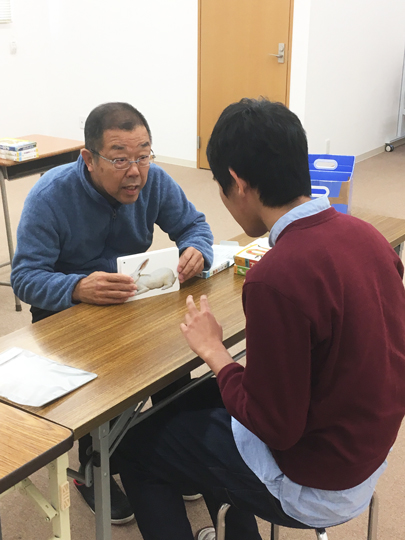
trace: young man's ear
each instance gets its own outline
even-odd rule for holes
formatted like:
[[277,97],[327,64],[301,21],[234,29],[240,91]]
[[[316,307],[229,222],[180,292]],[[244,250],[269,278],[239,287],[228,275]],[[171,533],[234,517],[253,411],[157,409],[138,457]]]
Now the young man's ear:
[[238,194],[241,195],[245,195],[249,188],[249,186],[247,182],[243,179],[238,176],[232,168],[229,168],[229,171],[235,182],[237,186]]
[[85,148],[84,148],[82,149],[81,150],[81,155],[89,171],[92,172],[94,168],[93,166],[94,160],[94,156],[92,152]]

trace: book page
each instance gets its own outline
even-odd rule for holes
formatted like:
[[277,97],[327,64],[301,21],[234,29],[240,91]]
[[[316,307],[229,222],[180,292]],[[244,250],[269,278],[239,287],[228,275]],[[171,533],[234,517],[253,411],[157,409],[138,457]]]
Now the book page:
[[40,407],[76,389],[97,377],[96,374],[61,364],[23,349],[15,347],[0,354],[0,396],[21,405]]
[[134,296],[129,298],[126,302],[150,297],[171,292],[178,291],[180,287],[177,270],[179,259],[179,251],[177,247],[173,247],[137,254],[120,257],[117,258],[117,268],[119,273],[130,275],[134,279],[137,289]]

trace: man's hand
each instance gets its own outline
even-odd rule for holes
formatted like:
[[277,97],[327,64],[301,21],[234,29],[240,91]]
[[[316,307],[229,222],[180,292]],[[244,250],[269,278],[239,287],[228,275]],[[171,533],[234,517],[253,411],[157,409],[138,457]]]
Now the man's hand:
[[210,309],[207,298],[204,294],[200,299],[200,306],[201,310],[199,311],[194,303],[193,296],[189,295],[186,300],[186,304],[188,311],[185,316],[185,322],[180,325],[181,330],[191,349],[208,364],[212,371],[216,374],[226,365],[233,362],[231,357],[222,343],[223,334],[221,325],[217,322]]
[[202,271],[204,267],[204,259],[202,254],[196,248],[190,247],[184,251],[180,257],[179,262],[177,269],[179,276],[179,282],[182,283],[188,279],[192,278],[198,273]]
[[76,303],[82,302],[84,303],[101,305],[118,304],[124,303],[126,300],[134,295],[137,288],[132,277],[123,274],[102,272],[95,272],[79,281],[73,291],[72,296],[72,301]]

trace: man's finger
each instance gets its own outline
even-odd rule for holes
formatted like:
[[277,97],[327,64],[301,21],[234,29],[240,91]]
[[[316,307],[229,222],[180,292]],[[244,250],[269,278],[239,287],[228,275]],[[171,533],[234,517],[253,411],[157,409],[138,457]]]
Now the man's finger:
[[134,296],[135,292],[135,291],[108,290],[103,292],[102,297],[109,300],[114,299],[125,299]]
[[189,261],[192,257],[193,256],[193,252],[194,251],[189,248],[187,248],[182,254],[180,257],[177,272],[181,273],[187,265]]
[[194,315],[199,312],[196,306],[192,295],[189,295],[186,300],[186,305],[188,309],[190,315]]
[[178,269],[178,273],[183,275],[189,272],[189,268],[191,268],[192,262],[192,256],[193,258],[192,254],[191,256],[187,258],[188,259],[182,261],[182,264],[179,263]]
[[187,325],[183,323],[181,323],[180,326],[180,328],[183,334],[185,334],[187,331]]
[[137,288],[136,284],[132,283],[110,282],[105,282],[104,284],[100,283],[99,285],[107,292],[108,291],[116,292],[114,291],[131,292],[137,290]]
[[207,296],[206,295],[202,295],[200,298],[200,304],[201,312],[205,311],[206,312],[211,312]]
[[134,279],[130,276],[125,274],[117,273],[105,273],[106,280],[112,282],[133,283],[134,283]]
[[195,252],[184,267],[181,273],[184,279],[185,280],[194,275],[203,269],[204,264],[202,256],[199,252]]

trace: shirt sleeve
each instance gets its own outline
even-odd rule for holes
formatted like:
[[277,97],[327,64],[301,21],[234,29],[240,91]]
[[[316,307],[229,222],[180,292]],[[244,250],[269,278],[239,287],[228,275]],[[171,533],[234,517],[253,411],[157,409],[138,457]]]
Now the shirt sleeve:
[[160,185],[160,206],[158,215],[156,222],[162,230],[168,234],[171,240],[175,242],[181,254],[187,247],[193,247],[202,253],[206,269],[211,267],[213,260],[213,252],[212,245],[214,240],[210,227],[206,221],[204,214],[196,210],[195,206],[189,201],[180,186],[166,173],[162,170],[162,179]]
[[277,450],[285,450],[294,445],[301,437],[306,426],[310,400],[311,354],[310,323],[303,313],[288,299],[265,284],[253,282],[244,285],[243,301],[246,318],[246,368],[236,363],[225,366],[218,374],[218,382],[225,406],[230,414],[271,448]]
[[33,197],[29,195],[26,200],[17,232],[17,247],[12,266],[11,281],[14,292],[22,301],[39,308],[54,311],[61,311],[72,306],[72,292],[78,281],[87,275],[73,274],[67,275],[54,269],[60,253],[60,236],[56,216],[45,200],[38,197]]

